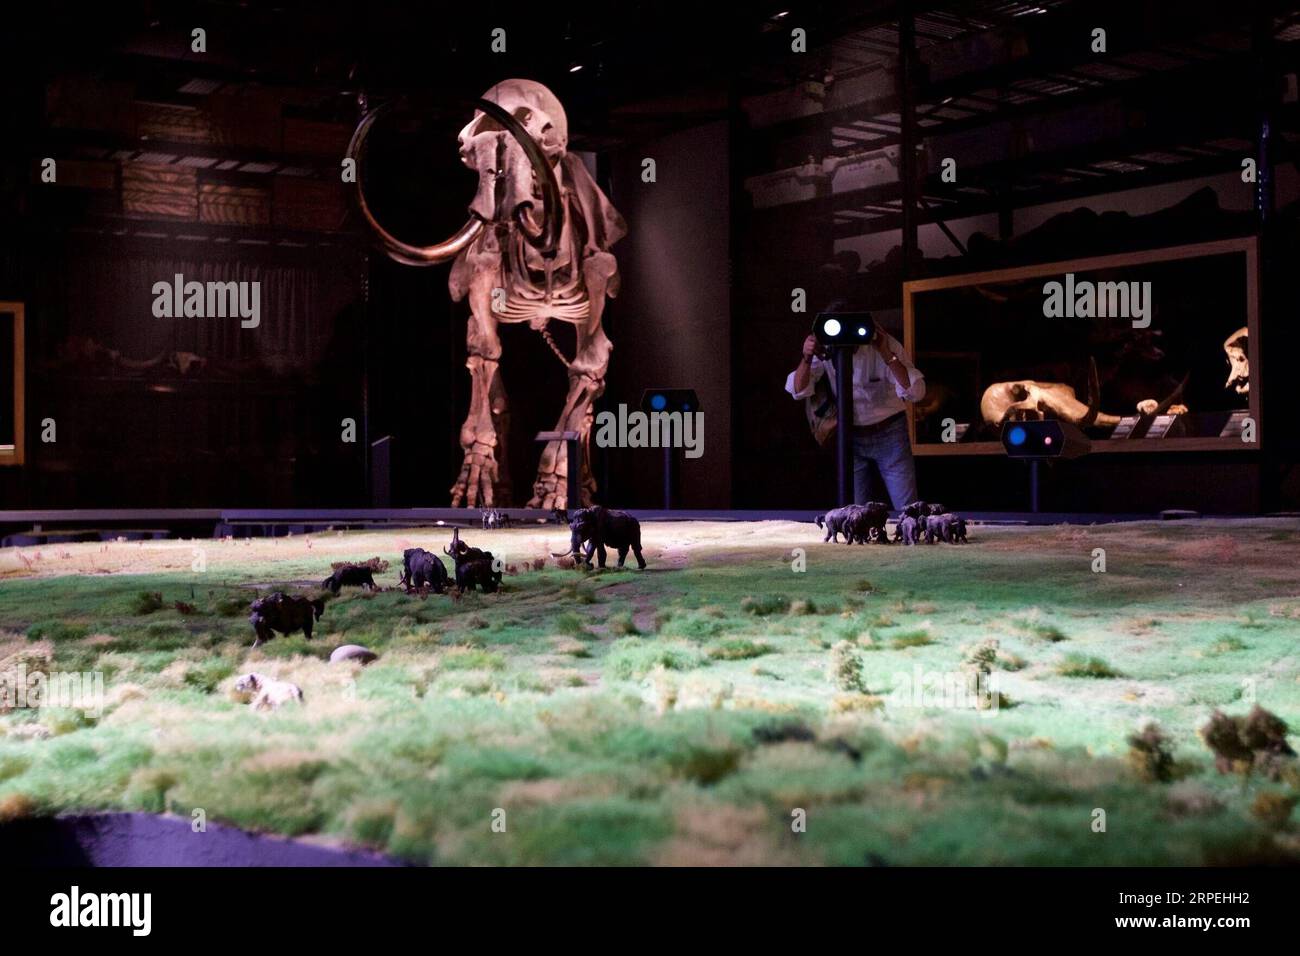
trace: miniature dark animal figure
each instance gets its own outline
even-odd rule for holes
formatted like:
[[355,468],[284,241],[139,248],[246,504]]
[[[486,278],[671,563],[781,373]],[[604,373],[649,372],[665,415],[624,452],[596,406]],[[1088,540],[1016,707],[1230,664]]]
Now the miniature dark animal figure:
[[929,516],[923,519],[925,524],[925,536],[927,544],[934,544],[937,539],[951,544],[951,524],[944,520],[943,516]]
[[457,563],[456,569],[456,582],[458,593],[462,593],[467,589],[471,590],[480,589],[485,593],[495,593],[499,588],[503,572],[495,570],[492,560],[482,559],[471,559]]
[[931,514],[930,506],[923,501],[917,500],[903,507],[900,515],[920,519],[925,517]]
[[422,548],[412,548],[404,551],[403,570],[400,582],[406,589],[429,587],[438,593],[442,593],[450,580],[446,567],[436,555]]
[[255,631],[256,637],[253,647],[259,646],[262,642],[271,640],[276,632],[287,635],[302,630],[307,640],[311,639],[314,622],[321,618],[324,608],[324,597],[313,600],[304,597],[288,596],[279,591],[252,602],[249,620]]
[[816,517],[815,522],[819,528],[824,528],[826,532],[823,542],[831,542],[838,543],[838,535],[844,533],[847,543],[852,543],[850,524],[859,506],[855,505],[850,505],[831,510],[825,514]]
[[569,514],[567,509],[552,508],[552,515],[555,521],[560,524],[567,525],[569,524]]
[[915,516],[904,515],[897,525],[895,538],[907,545],[916,545],[920,543],[921,531],[919,521]]
[[1283,720],[1256,704],[1246,716],[1229,716],[1217,710],[1212,713],[1210,721],[1201,731],[1204,741],[1215,755],[1215,766],[1221,774],[1237,770],[1247,773],[1258,771],[1271,779],[1276,779],[1294,753],[1286,739],[1289,728]]
[[949,513],[947,508],[945,505],[937,503],[931,503],[927,505],[929,515],[940,515]]
[[889,543],[886,525],[889,513],[888,506],[880,502],[869,502],[865,505],[854,506],[855,510],[847,525],[851,543],[866,543],[870,541],[883,544]]
[[377,589],[373,579],[373,569],[366,565],[347,565],[337,569],[321,583],[321,587],[337,595],[343,586],[358,586],[373,590]]
[[954,513],[943,513],[925,518],[925,531],[927,543],[934,543],[936,538],[950,544],[964,543],[966,539],[966,523],[964,519]]
[[599,568],[606,567],[607,547],[618,551],[618,568],[623,568],[629,549],[634,553],[639,569],[647,567],[642,552],[640,524],[638,520],[625,512],[607,509],[601,505],[572,511],[569,523],[571,534],[571,554],[590,568],[593,551],[597,554]]
[[471,590],[480,589],[486,593],[494,593],[499,589],[503,571],[497,570],[497,563],[492,552],[470,546],[459,539],[459,528],[453,530],[453,540],[449,549],[444,549],[447,554],[452,557],[455,564],[455,574],[458,593],[463,593],[467,588]]
[[511,519],[508,514],[502,512],[496,509],[484,509],[482,513],[482,528],[485,530],[494,530],[500,528],[505,528],[511,526]]

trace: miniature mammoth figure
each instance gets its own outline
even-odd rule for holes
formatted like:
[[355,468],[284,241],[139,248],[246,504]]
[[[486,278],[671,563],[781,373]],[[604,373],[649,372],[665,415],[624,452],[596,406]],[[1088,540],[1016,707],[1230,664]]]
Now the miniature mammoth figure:
[[642,554],[640,525],[638,520],[625,512],[612,510],[599,505],[570,512],[571,546],[570,554],[590,568],[593,550],[597,555],[599,568],[606,567],[607,547],[616,549],[618,553],[618,567],[623,568],[629,549],[634,553],[639,569],[645,569],[646,563]]
[[428,587],[441,594],[450,581],[446,566],[436,555],[422,548],[412,548],[404,551],[403,570],[400,583],[407,589]]
[[885,525],[889,514],[888,506],[880,502],[869,502],[864,505],[854,506],[854,512],[849,523],[850,541],[864,544],[870,541],[882,544],[890,543]]
[[850,505],[831,510],[823,515],[819,515],[815,518],[815,522],[819,528],[824,528],[826,533],[823,542],[833,542],[838,543],[838,535],[844,533],[847,543],[852,543],[850,528],[850,523],[856,512],[857,505]]
[[444,549],[445,553],[452,557],[455,564],[455,576],[458,593],[463,593],[467,588],[471,590],[480,589],[486,593],[494,593],[499,589],[503,574],[492,552],[470,546],[459,538],[459,528],[453,530],[453,537],[450,548]]
[[916,545],[920,543],[921,530],[919,517],[910,515],[904,515],[897,524],[895,539],[901,541],[906,545]]

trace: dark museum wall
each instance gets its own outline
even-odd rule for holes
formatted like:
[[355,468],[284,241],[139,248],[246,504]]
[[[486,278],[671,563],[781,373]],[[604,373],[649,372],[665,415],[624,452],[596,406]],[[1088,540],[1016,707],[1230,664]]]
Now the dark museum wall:
[[[638,409],[644,388],[687,387],[697,390],[704,413],[704,455],[681,463],[681,504],[688,508],[730,507],[732,472],[731,286],[728,266],[730,237],[728,128],[726,122],[715,122],[654,139],[620,152],[612,161],[611,198],[629,223],[629,234],[613,250],[621,263],[622,290],[607,312],[608,333],[614,343],[608,387],[600,408],[615,409],[620,402]],[[662,501],[661,452],[650,448],[625,450],[609,455],[607,500],[642,507],[659,507]],[[642,182],[642,159],[649,157],[656,161],[656,182]]]

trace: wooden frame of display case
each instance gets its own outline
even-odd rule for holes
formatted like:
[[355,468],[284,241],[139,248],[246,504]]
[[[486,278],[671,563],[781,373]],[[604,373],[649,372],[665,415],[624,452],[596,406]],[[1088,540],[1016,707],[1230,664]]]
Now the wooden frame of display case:
[[[1249,336],[1250,372],[1249,413],[1256,426],[1255,441],[1247,445],[1236,437],[1175,437],[1093,441],[1091,452],[1220,451],[1259,450],[1262,446],[1261,390],[1258,357],[1261,353],[1259,322],[1257,238],[1248,237],[1177,246],[1145,251],[1071,260],[952,276],[909,281],[903,284],[903,310],[904,346],[916,361],[915,318],[915,296],[920,293],[978,285],[1141,265],[1152,263],[1237,253],[1242,253],[1245,261],[1246,321]],[[909,432],[914,455],[987,455],[1004,453],[1002,443],[995,441],[917,443],[913,407],[908,405]]]
[[0,313],[13,314],[13,392],[11,396],[0,396],[0,400],[10,405],[14,419],[14,441],[12,445],[0,445],[0,465],[23,465],[25,458],[25,313],[24,303],[0,302]]

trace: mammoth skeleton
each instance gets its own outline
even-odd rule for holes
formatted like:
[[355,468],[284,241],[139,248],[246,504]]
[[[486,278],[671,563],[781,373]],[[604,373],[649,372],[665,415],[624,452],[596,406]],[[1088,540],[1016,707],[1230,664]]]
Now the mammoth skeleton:
[[[568,369],[568,390],[555,431],[579,433],[582,502],[567,501],[567,456],[560,440],[545,444],[528,506],[548,509],[588,505],[596,486],[589,466],[593,401],[602,394],[612,345],[601,327],[605,300],[618,294],[618,263],[608,249],[626,233],[626,223],[594,181],[579,158],[568,151],[567,115],[557,98],[542,83],[510,78],[488,89],[458,137],[461,162],[478,173],[478,185],[464,225],[443,243],[417,247],[399,240],[380,225],[365,200],[360,169],[365,137],[385,107],[366,113],[354,134],[347,154],[356,162],[356,207],[386,253],[400,263],[422,267],[452,261],[448,285],[453,302],[468,298],[471,314],[467,330],[467,364],[472,382],[470,407],[459,436],[463,457],[460,473],[451,490],[451,507],[485,507],[504,504],[511,488],[504,445],[509,427],[509,405],[499,368],[502,350],[498,323],[529,323]],[[548,330],[552,321],[569,323],[576,329],[576,355],[567,360]]]

